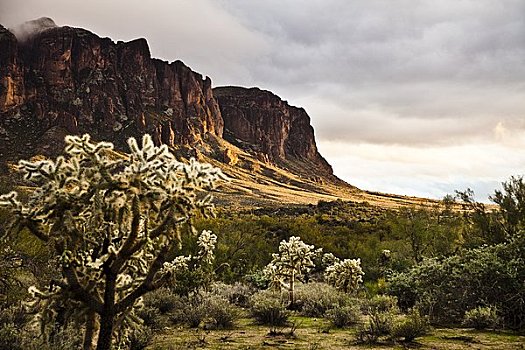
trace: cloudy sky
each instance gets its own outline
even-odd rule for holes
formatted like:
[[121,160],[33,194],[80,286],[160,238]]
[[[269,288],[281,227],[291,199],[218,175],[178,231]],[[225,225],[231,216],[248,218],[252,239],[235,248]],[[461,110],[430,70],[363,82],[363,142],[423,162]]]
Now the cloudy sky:
[[507,177],[525,173],[525,0],[168,0],[89,0],[0,0],[0,23],[10,27],[26,20],[44,16],[52,17],[57,24],[82,27],[115,40],[129,40],[139,37],[147,37],[153,56],[171,61],[179,58],[197,71],[212,78],[215,86],[224,85],[257,86],[274,92],[293,105],[304,107],[312,118],[320,151],[334,167],[336,175],[363,189],[438,198],[457,189],[473,188],[482,201]]

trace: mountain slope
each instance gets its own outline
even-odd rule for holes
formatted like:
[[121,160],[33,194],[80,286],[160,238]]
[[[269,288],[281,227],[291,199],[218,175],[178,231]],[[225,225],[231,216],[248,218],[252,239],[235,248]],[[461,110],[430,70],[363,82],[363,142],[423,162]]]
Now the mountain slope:
[[218,87],[213,89],[214,95],[218,100],[225,127],[224,138],[233,144],[250,151],[261,159],[281,166],[308,177],[314,176],[319,179],[328,178],[334,180],[332,167],[328,163],[318,152],[314,135],[314,131],[310,123],[310,118],[304,109],[291,106],[273,93],[255,88],[231,87]]
[[320,200],[346,199],[376,201],[382,205],[399,205],[399,203],[419,201],[407,198],[367,194],[335,177],[331,167],[318,152],[310,119],[304,109],[290,106],[273,93],[255,88],[225,87],[212,89],[211,79],[193,71],[181,61],[167,62],[152,58],[145,38],[117,43],[80,28],[58,27],[49,17],[28,22],[15,31],[20,39],[0,24],[0,164],[5,175],[8,163],[36,155],[55,156],[62,151],[64,135],[88,133],[98,140],[110,140],[121,150],[126,150],[125,141],[131,136],[139,138],[146,133],[152,134],[155,143],[168,145],[181,157],[195,157],[221,167],[233,179],[217,194],[223,202],[251,206],[288,203],[315,203]]

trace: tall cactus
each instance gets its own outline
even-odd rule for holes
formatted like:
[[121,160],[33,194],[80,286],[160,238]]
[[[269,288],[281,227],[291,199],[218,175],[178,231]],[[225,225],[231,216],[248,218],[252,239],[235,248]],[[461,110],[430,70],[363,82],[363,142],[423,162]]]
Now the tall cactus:
[[314,250],[314,246],[305,244],[299,237],[292,236],[288,241],[284,240],[280,242],[279,253],[272,254],[273,260],[265,267],[265,274],[271,279],[272,283],[280,288],[285,288],[289,294],[289,307],[292,308],[295,306],[295,281],[315,266],[313,260],[316,254]]
[[[53,248],[61,278],[51,281],[45,291],[32,287],[30,292],[44,307],[41,316],[43,322],[51,313],[47,311],[57,303],[67,306],[72,314],[85,323],[84,349],[92,349],[95,342],[97,350],[111,349],[115,336],[122,336],[126,325],[133,321],[133,308],[144,294],[163,286],[175,270],[181,267],[182,235],[195,234],[190,218],[199,211],[207,215],[213,207],[210,194],[206,194],[223,176],[220,170],[192,159],[188,164],[179,162],[166,146],[155,146],[149,135],[144,136],[141,146],[132,138],[128,140],[130,156],[120,156],[112,151],[113,144],[105,142],[96,143],[91,141],[89,135],[66,137],[65,154],[56,159],[33,162],[20,161],[19,166],[26,179],[38,185],[28,202],[22,203],[15,192],[0,196],[0,206],[10,208],[14,220],[8,234],[13,235],[25,229]],[[209,241],[214,244],[214,236],[205,231],[201,242]],[[202,254],[209,255],[207,247],[201,246]],[[97,324],[101,327],[97,336]]]

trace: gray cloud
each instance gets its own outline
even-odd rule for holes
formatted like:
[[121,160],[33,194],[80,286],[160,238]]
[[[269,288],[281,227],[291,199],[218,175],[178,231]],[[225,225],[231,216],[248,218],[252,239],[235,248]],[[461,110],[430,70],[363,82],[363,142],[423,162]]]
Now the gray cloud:
[[[434,144],[469,141],[490,136],[491,130],[499,123],[522,126],[519,122],[525,115],[525,19],[525,2],[521,1],[417,1],[351,1],[338,0],[249,2],[240,0],[227,0],[220,3],[246,27],[261,34],[271,45],[262,63],[251,67],[252,75],[259,77],[260,84],[288,96],[292,103],[299,101],[311,114],[321,139],[344,138],[349,142],[390,142],[412,144]],[[322,106],[316,103],[323,99]]]

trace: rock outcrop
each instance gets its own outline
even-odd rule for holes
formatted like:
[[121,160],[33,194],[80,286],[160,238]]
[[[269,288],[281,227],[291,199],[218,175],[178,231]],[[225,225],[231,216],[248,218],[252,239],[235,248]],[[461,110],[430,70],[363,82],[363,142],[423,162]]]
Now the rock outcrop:
[[152,58],[145,38],[117,43],[81,28],[59,27],[48,17],[27,23],[13,30],[18,37],[0,25],[0,155],[1,163],[37,154],[55,155],[62,150],[64,135],[90,133],[95,139],[112,141],[121,149],[129,136],[139,137],[145,133],[151,134],[155,142],[190,150],[186,154],[207,154],[230,166],[235,166],[239,161],[238,153],[213,141],[224,138],[264,163],[274,164],[315,181],[319,178],[333,178],[331,167],[318,152],[309,117],[303,109],[290,106],[272,93],[254,88],[227,87],[212,89],[211,78],[204,78],[180,61],[170,63]]
[[0,25],[0,112],[3,113],[10,109],[23,104],[25,98],[23,81],[24,83],[23,71],[22,66],[19,61],[18,52],[18,44],[15,36],[5,28]]
[[310,123],[310,118],[304,109],[291,106],[273,93],[256,88],[229,87],[219,87],[214,89],[214,94],[218,100],[224,123],[224,139],[244,149],[249,149],[261,159],[283,166],[308,175],[332,175],[332,169],[328,162],[318,153],[314,135],[314,131]]
[[194,72],[180,61],[170,63],[151,58],[149,48],[145,39],[114,43],[110,38],[102,38],[84,29],[67,27],[36,27],[40,29],[27,40],[27,30],[22,44],[18,43],[16,37],[4,27],[0,27],[0,110],[4,134],[10,134],[0,152],[7,153],[11,150],[21,151],[12,138],[23,137],[26,141],[23,146],[32,152],[54,153],[54,145],[61,147],[61,139],[50,145],[49,139],[67,133],[91,133],[95,138],[111,140],[121,146],[129,136],[139,136],[147,132],[153,135],[155,142],[171,145],[197,145],[202,143],[208,132],[222,138],[223,122],[217,102],[213,96],[210,79]]

